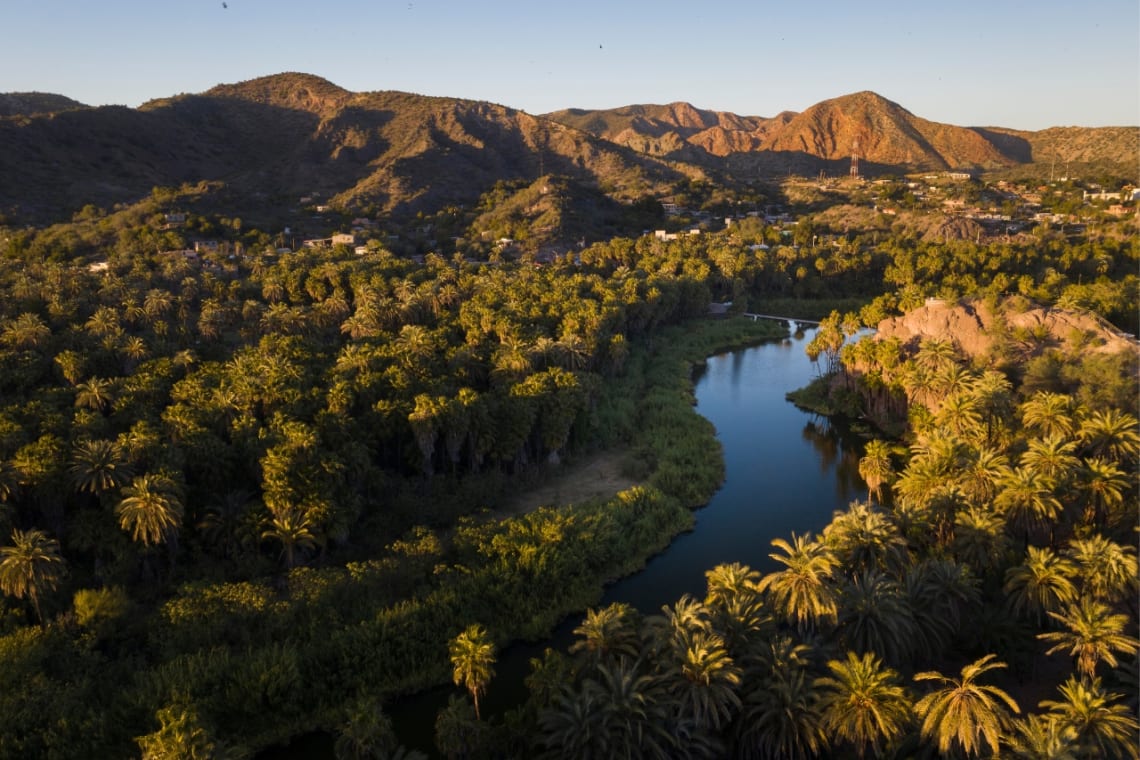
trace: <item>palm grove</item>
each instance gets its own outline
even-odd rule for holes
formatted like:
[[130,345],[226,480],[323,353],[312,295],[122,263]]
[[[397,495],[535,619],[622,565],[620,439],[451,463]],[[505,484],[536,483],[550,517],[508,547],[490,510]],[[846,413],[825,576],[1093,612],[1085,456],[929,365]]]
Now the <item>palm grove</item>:
[[[593,604],[604,579],[630,571],[682,529],[720,481],[719,454],[676,379],[705,352],[763,335],[754,324],[697,325],[711,299],[811,298],[866,302],[862,322],[911,306],[925,294],[1011,293],[1096,309],[1116,319],[1135,298],[1137,245],[1130,237],[942,246],[907,235],[848,235],[829,249],[794,244],[759,223],[675,241],[614,238],[547,266],[428,256],[422,265],[378,250],[251,254],[260,233],[233,225],[230,250],[196,259],[154,252],[181,244],[143,217],[125,225],[123,211],[11,237],[2,263],[0,457],[0,588],[9,599],[3,621],[0,755],[44,757],[203,751],[239,755],[308,728],[333,728],[342,755],[396,752],[381,705],[398,695],[453,679],[470,693],[440,713],[438,744],[447,754],[762,757],[932,752],[972,755],[1053,750],[1135,756],[1135,475],[1134,363],[1042,352],[1029,371],[970,362],[946,346],[834,350],[850,403],[893,405],[908,423],[900,443],[870,443],[861,470],[874,498],[835,517],[823,534],[777,540],[773,558],[786,569],[764,576],[740,565],[710,569],[707,598],[682,600],[653,616],[618,607],[589,611],[572,652],[535,662],[529,703],[501,719],[480,714],[478,700],[493,672],[492,642],[542,635],[564,614]],[[605,500],[496,520],[471,517],[543,462],[617,444],[631,451],[629,467],[645,485]],[[995,675],[1040,682],[1043,653],[1072,665],[1040,704],[1017,704]],[[91,241],[108,258],[105,270],[68,255]]]

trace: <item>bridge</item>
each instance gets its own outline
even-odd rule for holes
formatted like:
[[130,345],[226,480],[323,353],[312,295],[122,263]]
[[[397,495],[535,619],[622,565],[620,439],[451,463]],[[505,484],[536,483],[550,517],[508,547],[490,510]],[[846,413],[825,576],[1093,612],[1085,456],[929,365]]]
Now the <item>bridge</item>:
[[790,317],[751,313],[745,313],[741,315],[754,321],[762,319],[772,320],[786,322],[793,322],[799,325],[811,325],[818,326],[821,322],[795,317]]

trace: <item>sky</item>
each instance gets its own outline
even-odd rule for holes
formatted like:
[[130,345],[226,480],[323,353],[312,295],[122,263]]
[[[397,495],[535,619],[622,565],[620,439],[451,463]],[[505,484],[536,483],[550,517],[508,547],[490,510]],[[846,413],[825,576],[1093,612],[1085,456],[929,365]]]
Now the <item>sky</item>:
[[1134,0],[942,1],[747,0],[691,2],[628,0],[579,0],[557,3],[535,0],[33,0],[0,0],[0,92],[53,92],[93,105],[139,105],[147,101],[287,71],[310,73],[356,92],[388,90],[489,101],[537,114],[565,108],[597,109],[683,100],[701,108],[758,116],[803,110],[820,101],[870,89],[925,119],[961,126],[999,126],[1033,131],[1053,126],[1140,126],[1140,2]]

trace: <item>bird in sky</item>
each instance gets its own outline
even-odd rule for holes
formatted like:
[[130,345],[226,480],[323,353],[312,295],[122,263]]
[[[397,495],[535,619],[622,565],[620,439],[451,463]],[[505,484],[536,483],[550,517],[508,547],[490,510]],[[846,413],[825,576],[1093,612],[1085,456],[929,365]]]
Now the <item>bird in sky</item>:
[[228,4],[224,2],[222,4],[223,9],[227,9],[228,8]]

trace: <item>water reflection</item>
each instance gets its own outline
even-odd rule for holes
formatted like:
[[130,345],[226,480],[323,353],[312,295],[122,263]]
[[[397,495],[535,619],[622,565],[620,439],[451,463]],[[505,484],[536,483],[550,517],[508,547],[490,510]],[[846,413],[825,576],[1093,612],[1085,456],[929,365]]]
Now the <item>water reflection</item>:
[[[842,427],[825,418],[807,414],[786,400],[786,393],[804,386],[815,376],[815,367],[803,351],[815,330],[798,330],[793,338],[713,357],[693,370],[698,411],[712,422],[725,455],[726,481],[707,506],[697,512],[695,530],[678,537],[665,552],[650,560],[645,569],[608,587],[601,604],[623,600],[650,614],[684,594],[705,595],[705,571],[719,563],[742,562],[766,573],[778,568],[768,556],[772,538],[788,538],[791,533],[820,532],[836,510],[846,509],[852,500],[867,497],[858,473],[860,446]],[[529,672],[529,659],[540,656],[545,646],[566,650],[582,615],[574,615],[560,625],[551,639],[531,644],[514,644],[501,653],[494,677],[483,704],[487,714],[500,714],[525,698],[524,678]],[[434,756],[434,716],[458,687],[440,687],[386,707],[403,744]],[[287,757],[329,757],[318,753]]]
[[863,452],[861,443],[846,427],[826,417],[815,416],[804,425],[801,438],[810,444],[819,457],[819,474],[835,481],[835,494],[839,497],[859,492],[864,486],[858,471],[858,464]]

